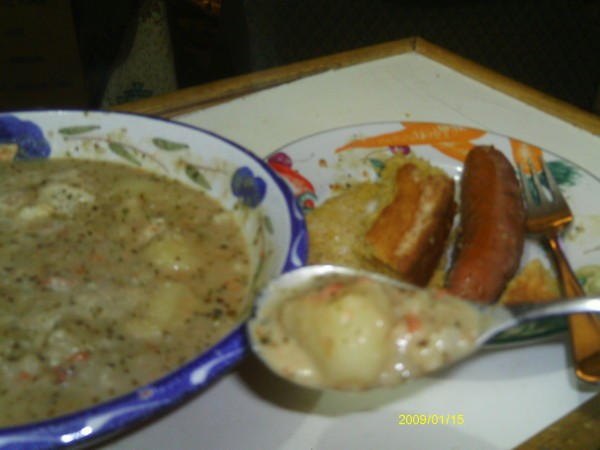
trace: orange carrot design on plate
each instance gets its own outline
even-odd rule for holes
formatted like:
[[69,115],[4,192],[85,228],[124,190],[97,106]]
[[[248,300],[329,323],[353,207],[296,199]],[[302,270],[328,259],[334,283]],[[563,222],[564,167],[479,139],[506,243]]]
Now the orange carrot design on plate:
[[336,153],[355,148],[363,148],[386,147],[420,145],[427,144],[432,146],[444,154],[460,161],[464,161],[467,153],[475,145],[469,142],[482,136],[487,132],[480,130],[457,126],[426,123],[406,123],[403,130],[355,140],[337,149]]
[[542,150],[539,148],[515,139],[510,139],[510,142],[512,150],[513,158],[517,166],[522,168],[525,173],[530,173],[529,161],[531,161],[536,172],[541,170],[541,166]]

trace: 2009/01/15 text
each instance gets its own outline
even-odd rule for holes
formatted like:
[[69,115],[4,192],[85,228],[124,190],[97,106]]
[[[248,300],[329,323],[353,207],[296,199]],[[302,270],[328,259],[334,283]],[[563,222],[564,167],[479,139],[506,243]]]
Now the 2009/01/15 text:
[[398,417],[398,425],[463,425],[465,422],[463,414],[400,414]]

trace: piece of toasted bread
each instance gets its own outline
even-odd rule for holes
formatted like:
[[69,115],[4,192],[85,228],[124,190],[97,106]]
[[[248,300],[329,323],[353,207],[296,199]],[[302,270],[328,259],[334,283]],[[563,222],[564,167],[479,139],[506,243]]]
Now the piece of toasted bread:
[[454,194],[454,181],[444,173],[420,170],[415,164],[409,163],[399,168],[396,173],[396,190],[394,198],[381,212],[367,232],[365,237],[373,257],[390,267],[404,280],[422,286],[426,285],[431,277],[445,248],[445,244],[452,226],[455,211]]
[[557,280],[549,269],[546,268],[539,259],[534,259],[526,265],[513,277],[500,297],[499,302],[505,304],[545,302],[558,299],[561,295]]
[[338,264],[378,272],[424,286],[431,277],[441,258],[452,223],[455,210],[454,193],[454,181],[442,170],[432,166],[425,160],[412,156],[395,155],[387,161],[379,181],[359,184],[336,196],[331,198],[306,216],[310,241],[309,264]]

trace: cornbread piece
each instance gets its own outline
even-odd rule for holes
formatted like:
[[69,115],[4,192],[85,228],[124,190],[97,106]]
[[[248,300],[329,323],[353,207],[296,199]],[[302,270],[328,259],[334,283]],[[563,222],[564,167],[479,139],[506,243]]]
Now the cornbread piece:
[[501,296],[499,302],[505,304],[546,302],[558,299],[561,295],[557,280],[553,275],[542,263],[539,259],[535,259],[526,265],[508,284]]
[[525,213],[519,184],[513,166],[502,153],[491,146],[479,146],[472,149],[465,160],[463,176],[461,182],[461,203],[460,210],[461,230],[454,260],[447,281],[447,288],[453,295],[487,304],[496,301],[518,269],[524,246],[525,230]]
[[435,269],[445,247],[445,242],[451,230],[456,207],[454,201],[454,181],[443,172],[423,171],[413,164],[406,164],[396,171],[396,192],[392,202],[385,207],[366,234],[366,240],[374,257],[397,272],[406,281],[423,287],[427,284]]
[[357,250],[364,241],[364,234],[372,220],[371,218],[379,202],[379,192],[381,187],[374,183],[361,183],[350,188],[342,193],[330,198],[317,208],[306,215],[306,219],[309,235],[309,264],[332,264],[362,269],[372,269]]
[[[456,206],[454,202],[454,181],[440,169],[417,157],[397,154],[385,162],[385,167],[378,181],[360,183],[329,199],[306,216],[310,240],[308,264],[334,264],[377,272],[400,279],[409,274],[411,282],[426,283],[436,266],[439,270],[443,258],[440,258]],[[389,260],[393,263],[389,265],[385,259],[387,242],[399,244],[407,237],[411,242],[400,246],[404,254],[396,256],[396,265],[392,254]],[[419,261],[418,251],[432,252],[431,255],[419,255],[425,261]],[[404,257],[410,258],[410,264],[403,265],[399,260]],[[395,215],[399,216],[403,223],[395,223]],[[418,207],[421,202],[428,202],[422,208]],[[377,248],[384,257],[378,258]],[[411,222],[413,214],[420,215]],[[410,212],[405,218],[403,209]],[[412,254],[408,245],[414,245]],[[397,271],[400,266],[408,270]]]

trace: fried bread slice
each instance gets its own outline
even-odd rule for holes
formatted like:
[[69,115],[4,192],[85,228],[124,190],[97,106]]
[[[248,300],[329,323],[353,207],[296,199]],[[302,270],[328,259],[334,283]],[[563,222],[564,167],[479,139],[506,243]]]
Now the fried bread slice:
[[395,176],[396,190],[392,201],[383,209],[367,232],[365,238],[370,255],[397,273],[402,280],[425,287],[434,272],[445,248],[447,239],[452,228],[456,207],[454,199],[454,181],[440,170],[426,170],[412,163],[408,163],[398,169]]
[[397,154],[386,161],[380,178],[373,182],[360,183],[329,199],[306,216],[310,240],[309,253],[309,264],[337,264],[376,272],[421,285],[426,285],[435,270],[442,272],[445,267],[443,252],[447,247],[448,235],[452,227],[456,205],[454,199],[454,180],[441,170],[420,157]]

